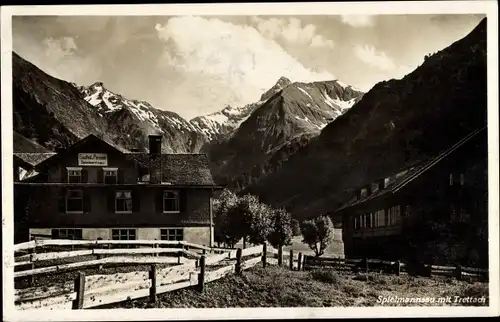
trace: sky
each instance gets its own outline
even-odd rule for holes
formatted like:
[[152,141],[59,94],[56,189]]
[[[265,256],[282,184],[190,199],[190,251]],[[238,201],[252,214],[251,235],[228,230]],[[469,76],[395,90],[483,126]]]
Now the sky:
[[425,55],[442,49],[467,35],[485,15],[441,15],[362,15],[356,16],[334,15],[292,16],[49,16],[14,16],[12,22],[13,48],[15,52],[52,76],[81,85],[88,85],[102,81],[107,89],[130,99],[145,100],[158,109],[173,111],[187,119],[217,111],[228,105],[239,106],[258,101],[262,93],[274,85],[281,76],[297,81],[306,82],[338,79],[365,92],[380,81],[403,77],[421,64]]

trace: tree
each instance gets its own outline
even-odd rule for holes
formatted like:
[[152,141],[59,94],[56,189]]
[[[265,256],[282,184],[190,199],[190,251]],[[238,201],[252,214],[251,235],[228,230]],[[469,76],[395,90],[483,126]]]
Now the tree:
[[219,197],[214,199],[213,203],[214,225],[214,238],[216,242],[220,243],[222,242],[228,244],[232,247],[238,240],[236,235],[235,237],[235,233],[231,226],[231,221],[230,214],[236,206],[238,202],[238,196],[229,190],[225,188],[221,193]]
[[324,215],[313,219],[305,221],[301,226],[301,230],[303,238],[303,242],[307,244],[315,253],[315,256],[318,257],[323,255],[325,250],[333,240],[334,236],[334,227],[330,217]]
[[240,240],[242,237],[245,245],[247,240],[255,244],[263,243],[270,232],[271,220],[269,207],[266,205],[261,203],[255,195],[246,194],[239,199],[237,204],[230,214],[231,218],[231,225]]
[[291,220],[292,232],[292,236],[297,236],[301,235],[300,223],[299,222],[297,219],[293,219]]
[[273,211],[272,214],[272,222],[271,231],[268,237],[268,241],[270,242],[272,246],[277,248],[281,246],[289,245],[291,241],[292,233],[292,224],[291,215],[285,209],[281,208]]
[[253,244],[261,244],[265,242],[272,230],[272,216],[273,210],[267,205],[258,201],[257,203],[253,204],[252,205],[250,213],[250,225],[248,231],[248,241]]

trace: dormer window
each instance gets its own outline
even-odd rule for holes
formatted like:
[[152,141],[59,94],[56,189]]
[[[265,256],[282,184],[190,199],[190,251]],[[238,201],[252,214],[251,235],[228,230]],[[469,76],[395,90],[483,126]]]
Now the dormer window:
[[118,169],[116,168],[103,168],[103,179],[105,184],[116,184],[118,180],[117,181],[118,173]]
[[82,181],[82,168],[80,167],[69,167],[67,168],[68,174],[67,179],[68,177],[68,183],[81,183]]

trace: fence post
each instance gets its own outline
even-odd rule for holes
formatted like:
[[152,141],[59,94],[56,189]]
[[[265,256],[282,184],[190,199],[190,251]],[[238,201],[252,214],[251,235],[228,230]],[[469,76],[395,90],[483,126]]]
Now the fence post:
[[462,278],[462,268],[460,264],[457,264],[456,267],[455,271],[455,275],[457,279],[457,280],[461,280]]
[[202,255],[200,259],[200,272],[198,276],[198,288],[199,292],[203,292],[204,288],[205,280],[205,255]]
[[400,260],[397,260],[395,264],[395,270],[396,276],[400,276],[401,265]]
[[152,264],[149,273],[149,279],[151,280],[150,295],[150,302],[155,303],[156,303],[157,299],[156,293],[157,279],[157,269],[156,265]]
[[298,271],[300,271],[302,267],[302,254],[303,253],[299,252],[298,257]]
[[263,245],[262,260],[263,268],[266,268],[267,260],[267,245],[264,241]]
[[369,269],[368,263],[368,259],[365,255],[364,261],[365,267],[364,266],[365,272],[366,273],[368,273]]
[[280,245],[278,248],[278,266],[282,266],[283,258],[283,247]]
[[235,270],[236,274],[241,274],[241,265],[242,249],[240,248],[237,249],[236,258],[236,263]]
[[178,264],[181,264],[181,256],[182,252],[178,252]]
[[72,303],[72,309],[82,309],[83,307],[84,300],[85,280],[85,273],[83,272],[79,272],[77,277],[75,278],[74,283],[74,290],[76,293],[76,298]]
[[[30,256],[31,268],[33,270],[35,269],[34,258],[36,255],[37,247],[35,243],[35,246],[32,248]],[[32,274],[29,280],[29,286],[33,286],[35,281],[35,274]],[[35,242],[36,244],[36,241]]]
[[294,256],[294,254],[293,249],[290,249],[290,255],[289,264],[290,270],[293,270]]

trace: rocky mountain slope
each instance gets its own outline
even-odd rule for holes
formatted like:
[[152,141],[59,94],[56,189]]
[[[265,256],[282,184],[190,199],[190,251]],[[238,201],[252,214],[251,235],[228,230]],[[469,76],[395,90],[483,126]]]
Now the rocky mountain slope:
[[137,148],[145,151],[147,147],[147,135],[154,133],[162,133],[164,138],[162,147],[165,152],[176,153],[198,152],[207,141],[205,136],[201,134],[188,122],[175,113],[156,109],[145,102],[126,99],[105,89],[102,83],[96,83],[88,87],[83,87],[52,77],[18,55],[13,52],[13,104],[14,130],[20,134],[52,150],[58,147],[65,147],[90,134],[94,134],[115,145],[125,149]]
[[292,83],[287,77],[281,77],[274,86],[264,93],[262,95],[259,101],[254,103],[248,104],[241,107],[234,107],[228,106],[222,110],[208,115],[196,117],[191,120],[190,121],[198,131],[206,135],[209,140],[220,140],[227,134],[232,132],[242,124],[256,109],[262,105],[273,95]]
[[43,153],[52,152],[52,151],[27,138],[20,134],[14,131],[13,134],[13,152],[16,153],[18,152],[23,153]]
[[71,144],[79,138],[89,134],[104,135],[105,124],[101,118],[93,112],[93,107],[80,98],[80,93],[71,84],[48,75],[13,52],[13,127],[18,133],[50,149]]
[[[153,107],[148,102],[128,99],[105,88],[102,82],[97,82],[87,87],[72,84],[82,93],[84,99],[90,104],[95,107],[98,115],[106,120],[107,128],[107,133],[113,137],[116,143],[126,147],[132,147],[145,150],[147,146],[147,135],[153,133],[163,134],[163,148],[165,152],[172,153],[191,153],[198,152],[207,141],[204,135],[200,133],[192,124],[173,112],[160,110]],[[132,144],[128,141],[132,140]]]
[[356,104],[346,113],[324,128],[319,136],[293,154],[280,170],[269,174],[244,191],[259,194],[264,202],[286,206],[297,217],[307,217],[333,210],[354,193],[354,189],[387,175],[395,173],[416,161],[433,156],[447,148],[474,130],[486,124],[487,91],[486,70],[486,18],[470,34],[426,59],[416,70],[399,80],[384,81],[377,84]]
[[[231,187],[240,189],[251,182],[255,182],[268,171],[276,168],[276,163],[281,163],[299,146],[307,144],[308,140],[317,135],[328,124],[344,113],[362,97],[363,93],[338,81],[331,81],[307,83],[293,83],[282,77],[272,89],[262,95],[261,99],[268,99],[255,109],[251,115],[229,136],[219,142],[214,142],[208,150],[214,176]],[[279,155],[273,157],[279,151]]]

